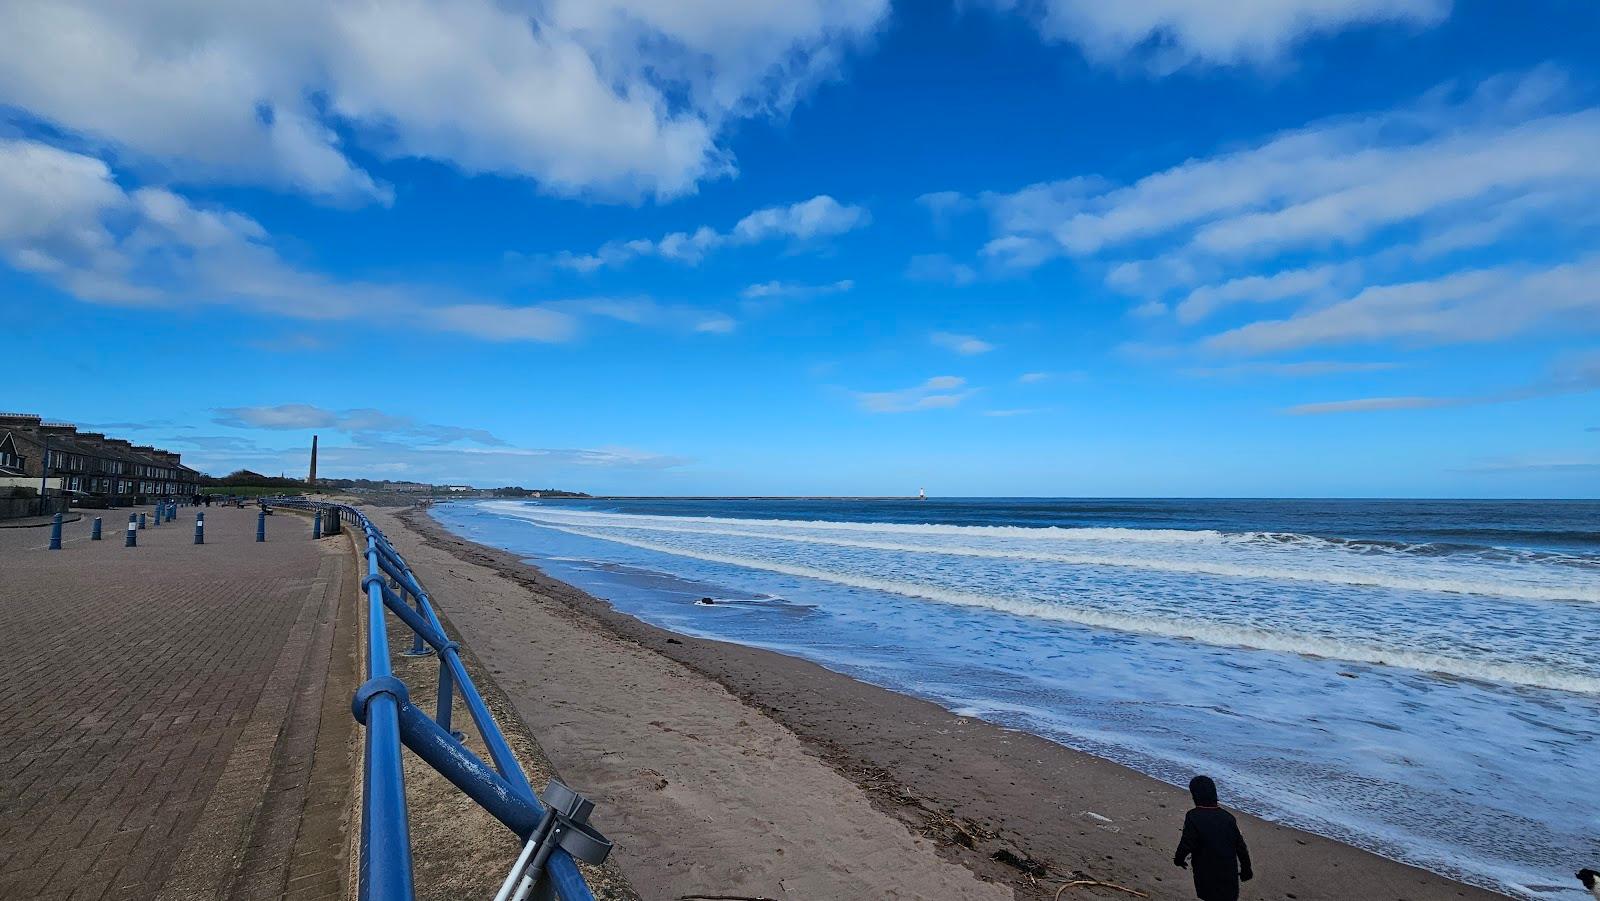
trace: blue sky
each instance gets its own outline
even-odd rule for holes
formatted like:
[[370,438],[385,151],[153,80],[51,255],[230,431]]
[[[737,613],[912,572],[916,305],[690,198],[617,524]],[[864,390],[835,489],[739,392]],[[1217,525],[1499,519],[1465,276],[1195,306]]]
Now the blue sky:
[[322,435],[324,474],[560,487],[615,493],[835,493],[968,495],[1597,497],[1600,489],[1600,9],[1587,2],[1292,0],[1201,2],[1055,0],[702,2],[277,3],[245,11],[175,1],[154,9],[99,3],[7,4],[0,42],[0,291],[15,365],[0,406],[99,427],[175,450],[206,470],[302,471],[311,433]]

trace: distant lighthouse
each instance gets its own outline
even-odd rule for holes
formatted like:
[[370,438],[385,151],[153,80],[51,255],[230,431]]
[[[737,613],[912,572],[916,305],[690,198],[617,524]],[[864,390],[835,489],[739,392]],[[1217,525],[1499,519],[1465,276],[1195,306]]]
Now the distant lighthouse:
[[926,493],[924,488],[919,488],[918,500],[926,501]]
[[318,436],[314,435],[312,440],[310,462],[308,477],[308,482],[311,486],[315,486],[317,481],[317,452]]

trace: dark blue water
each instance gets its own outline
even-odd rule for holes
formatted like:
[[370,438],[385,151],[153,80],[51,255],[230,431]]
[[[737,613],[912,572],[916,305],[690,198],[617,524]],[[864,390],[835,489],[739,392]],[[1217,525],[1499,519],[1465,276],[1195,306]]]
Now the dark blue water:
[[1600,854],[1600,588],[1600,502],[1503,501],[950,499],[946,500],[598,499],[464,503],[435,507],[435,517],[465,536],[524,554],[553,573],[663,628],[783,651],[880,685],[1103,756],[1179,784],[1198,769],[1217,774],[1241,807],[1469,881],[1530,898],[1575,897],[1569,873]]
[[972,498],[864,500],[838,499],[697,499],[652,498],[544,501],[577,509],[664,516],[733,516],[742,518],[919,524],[1000,525],[1039,527],[1213,530],[1232,533],[1265,532],[1416,545],[1423,544],[1498,546],[1600,554],[1600,501],[1574,500],[1169,499]]

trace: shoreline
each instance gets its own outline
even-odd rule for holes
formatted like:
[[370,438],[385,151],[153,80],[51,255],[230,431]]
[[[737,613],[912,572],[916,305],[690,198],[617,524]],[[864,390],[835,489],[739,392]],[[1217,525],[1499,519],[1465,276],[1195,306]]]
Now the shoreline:
[[[682,635],[649,625],[576,588],[552,578],[514,554],[456,536],[420,508],[401,513],[400,521],[427,545],[506,577],[534,596],[556,602],[591,627],[656,654],[717,685],[797,737],[807,751],[865,793],[874,808],[934,843],[941,857],[989,881],[1007,885],[1021,898],[1049,897],[1068,880],[1090,878],[1141,891],[1153,898],[1191,898],[1188,873],[1171,866],[1170,857],[1188,800],[1186,792],[1118,764],[1024,732],[957,715],[933,703],[859,681],[804,660],[771,651]],[[1243,898],[1344,899],[1486,899],[1506,896],[1426,871],[1333,840],[1236,812],[1256,860],[1257,880],[1247,885]],[[1109,890],[1080,888],[1081,897],[1125,894]]]

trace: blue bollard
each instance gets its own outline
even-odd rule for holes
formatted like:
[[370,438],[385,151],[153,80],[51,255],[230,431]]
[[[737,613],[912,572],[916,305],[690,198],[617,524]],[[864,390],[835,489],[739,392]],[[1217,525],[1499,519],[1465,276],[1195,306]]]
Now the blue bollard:
[[314,515],[314,523],[312,536],[313,540],[319,540],[322,536],[322,512],[318,509]]
[[258,513],[258,518],[256,534],[256,542],[265,542],[266,538],[266,512],[263,510]]
[[61,513],[56,513],[53,517],[49,545],[49,549],[54,550],[58,550],[62,549],[62,529],[63,517]]
[[169,502],[168,509],[168,521],[170,522],[175,521],[177,514],[177,507],[178,505],[176,500]]
[[102,521],[101,517],[95,517],[92,524],[91,541],[98,541],[102,540]]
[[199,545],[204,544],[204,512],[197,513],[194,536],[194,544]]
[[146,528],[147,518],[145,513],[142,512],[138,514],[137,521],[137,525],[138,529],[142,530]]
[[137,519],[136,514],[130,512],[127,527],[125,542],[125,547],[137,547]]

